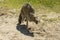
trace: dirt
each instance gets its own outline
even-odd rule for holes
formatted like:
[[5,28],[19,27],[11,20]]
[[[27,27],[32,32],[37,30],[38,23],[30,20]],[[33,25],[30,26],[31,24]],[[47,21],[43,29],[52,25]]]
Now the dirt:
[[[21,24],[23,25],[18,25],[18,18],[20,10],[18,9],[8,9],[0,8],[0,40],[60,40],[60,14],[59,13],[51,12],[43,11],[42,13],[42,10],[38,10],[38,13],[37,10],[35,16],[39,17],[36,19],[40,21],[38,22],[40,23],[36,24],[33,22],[29,22],[29,28],[31,28],[31,30],[28,30],[26,27],[25,22]],[[46,13],[46,14],[45,15],[45,13]]]

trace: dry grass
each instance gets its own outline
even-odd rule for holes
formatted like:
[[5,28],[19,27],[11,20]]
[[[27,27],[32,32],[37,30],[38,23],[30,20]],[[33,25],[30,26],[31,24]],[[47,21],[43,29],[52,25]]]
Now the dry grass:
[[[34,37],[28,36],[28,35],[24,35],[24,33],[21,33],[21,31],[18,31],[16,27],[17,27],[17,24],[18,22],[17,22],[18,21],[19,9],[4,9],[4,10],[0,11],[0,40],[60,40],[60,14],[55,12],[45,10],[45,11],[41,9],[40,10],[38,9],[38,11],[36,11],[35,16],[39,17],[37,18],[40,22],[37,25],[32,22],[29,22],[29,26],[32,29],[30,31],[34,33]],[[1,15],[2,13],[3,12],[4,15]],[[1,9],[0,9],[1,10]],[[17,14],[18,13],[18,14]]]

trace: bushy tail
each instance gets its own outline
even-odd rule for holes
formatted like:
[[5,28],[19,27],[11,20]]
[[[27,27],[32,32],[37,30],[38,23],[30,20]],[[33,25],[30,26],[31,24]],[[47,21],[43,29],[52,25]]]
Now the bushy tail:
[[34,21],[37,25],[38,23],[38,19],[37,21],[35,16],[34,19]]
[[35,15],[30,15],[30,21],[32,21],[36,23],[37,25],[38,23],[38,19],[37,21],[36,17],[33,16]]

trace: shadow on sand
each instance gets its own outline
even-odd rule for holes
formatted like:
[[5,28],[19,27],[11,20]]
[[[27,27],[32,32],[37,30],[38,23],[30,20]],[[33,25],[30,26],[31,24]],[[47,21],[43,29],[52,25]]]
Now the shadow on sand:
[[16,29],[25,35],[29,36],[34,37],[34,34],[28,30],[26,25],[21,25],[17,24]]

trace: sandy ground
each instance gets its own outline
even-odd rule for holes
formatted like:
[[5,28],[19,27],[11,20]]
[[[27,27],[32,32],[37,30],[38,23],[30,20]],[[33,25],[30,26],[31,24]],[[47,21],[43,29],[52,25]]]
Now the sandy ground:
[[[31,30],[26,29],[25,24],[24,26],[24,22],[23,25],[17,25],[18,23],[18,16],[19,14],[17,15],[15,14],[19,12],[15,12],[17,11],[15,9],[11,10],[12,9],[8,10],[10,9],[5,9],[5,10],[0,8],[0,40],[60,40],[60,14],[58,13],[53,12],[49,12],[45,11],[47,12],[41,10],[36,12],[38,14],[34,14],[38,17],[38,20],[41,21],[37,24],[36,24],[33,22],[29,22],[29,28],[30,26]],[[45,13],[46,13],[46,14],[45,15]],[[47,15],[47,13],[48,13],[48,14]]]

